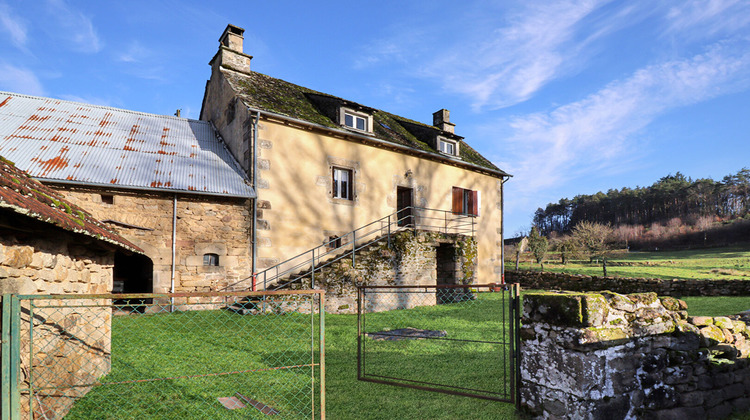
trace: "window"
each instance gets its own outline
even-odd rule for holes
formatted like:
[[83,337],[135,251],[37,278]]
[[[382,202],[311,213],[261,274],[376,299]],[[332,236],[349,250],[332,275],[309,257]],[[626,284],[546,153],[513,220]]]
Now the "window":
[[205,253],[203,257],[203,265],[206,266],[219,266],[219,257],[217,254],[211,253]]
[[453,187],[452,196],[452,212],[455,214],[463,214],[475,216],[479,216],[480,202],[480,192],[457,187]]
[[339,248],[342,246],[342,239],[338,236],[334,235],[328,237],[328,241],[325,247],[329,250],[331,250]]
[[441,153],[454,156],[457,156],[457,146],[456,142],[447,140],[439,137],[438,142],[438,149]]
[[102,203],[107,204],[114,204],[114,196],[110,194],[100,194]]
[[352,170],[348,169],[333,167],[332,170],[332,192],[333,198],[351,200],[353,200],[353,190],[352,186],[353,182],[353,174]]
[[342,107],[339,110],[339,122],[344,126],[359,131],[368,132],[372,132],[372,117],[370,114],[356,111],[352,109]]
[[367,120],[360,116],[354,115],[349,113],[345,113],[345,121],[344,125],[349,126],[347,127],[355,128],[359,130],[366,131],[367,129]]

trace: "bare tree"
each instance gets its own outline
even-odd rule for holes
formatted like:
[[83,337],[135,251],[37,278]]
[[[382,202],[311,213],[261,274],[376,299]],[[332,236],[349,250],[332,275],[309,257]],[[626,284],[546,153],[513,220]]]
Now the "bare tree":
[[573,232],[574,236],[584,248],[588,254],[591,261],[595,259],[601,259],[603,262],[603,271],[605,276],[607,275],[606,270],[606,259],[608,258],[610,249],[609,245],[609,241],[613,233],[613,229],[609,226],[598,223],[584,221],[579,223],[574,227]]

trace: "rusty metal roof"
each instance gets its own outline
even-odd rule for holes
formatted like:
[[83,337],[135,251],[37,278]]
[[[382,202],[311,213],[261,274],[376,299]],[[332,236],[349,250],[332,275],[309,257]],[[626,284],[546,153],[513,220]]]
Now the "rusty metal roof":
[[101,222],[79,207],[67,201],[57,192],[33,179],[4,158],[0,157],[0,208],[4,208],[37,220],[57,226],[65,230],[89,236],[135,252],[143,253],[144,251],[108,228]]
[[129,188],[163,190],[250,198],[256,196],[245,174],[208,122],[131,111],[48,98],[28,96],[14,93],[0,92],[0,154],[11,160],[33,177],[48,181],[56,181]]

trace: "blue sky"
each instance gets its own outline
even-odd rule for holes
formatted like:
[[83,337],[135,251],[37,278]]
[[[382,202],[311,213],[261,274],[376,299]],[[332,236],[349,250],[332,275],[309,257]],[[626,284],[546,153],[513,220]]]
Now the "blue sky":
[[179,107],[185,116],[198,119],[205,82],[210,75],[208,62],[218,48],[218,38],[228,22],[245,28],[245,52],[254,56],[252,67],[256,71],[430,124],[433,111],[449,108],[458,135],[514,177],[506,184],[506,237],[529,226],[535,209],[567,197],[615,188],[649,185],[661,177],[679,171],[694,178],[711,177],[717,180],[750,164],[750,1],[723,0],[627,1],[407,1],[354,2],[224,1],[146,1],[0,0],[0,90],[60,98],[161,114],[173,114]]

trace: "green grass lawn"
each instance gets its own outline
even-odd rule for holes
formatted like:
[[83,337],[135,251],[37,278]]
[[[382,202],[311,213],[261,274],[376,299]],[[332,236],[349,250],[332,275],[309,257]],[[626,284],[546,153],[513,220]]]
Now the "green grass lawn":
[[[310,368],[294,368],[279,370],[265,370],[273,367],[309,363],[311,316],[302,314],[241,316],[224,311],[194,311],[173,314],[117,316],[112,321],[112,371],[101,380],[109,385],[96,387],[77,403],[66,418],[77,419],[156,418],[267,418],[252,408],[230,411],[220,405],[215,398],[240,392],[276,408],[281,413],[275,418],[308,418],[317,384],[313,388]],[[512,404],[405,388],[357,380],[357,315],[326,315],[326,381],[327,419],[454,419],[458,418],[491,419],[516,418]],[[498,365],[497,348],[485,343],[471,348],[468,344],[439,343],[428,340],[377,342],[367,339],[368,343],[368,358],[375,373],[397,374],[419,379],[428,379],[455,385],[494,389],[506,374]],[[455,304],[367,315],[368,328],[396,328],[408,326],[446,330],[454,337],[494,339],[498,331],[492,300],[478,299],[473,308],[458,310]],[[215,376],[202,376],[212,372],[255,371]],[[135,382],[147,378],[173,378],[167,380]]]
[[[750,250],[746,247],[729,247],[694,250],[676,251],[642,252],[630,252],[618,253],[610,259],[611,263],[607,267],[608,275],[620,277],[639,277],[673,279],[731,279],[750,280]],[[551,258],[545,264],[545,270],[550,271],[590,275],[602,275],[602,269],[601,264],[591,264],[586,261],[575,261],[565,265],[561,264],[559,259],[555,260]],[[527,259],[520,265],[521,269],[539,269],[539,264],[533,263]],[[507,261],[507,267],[514,267],[514,262]],[[623,266],[617,266],[618,262],[635,265]]]

